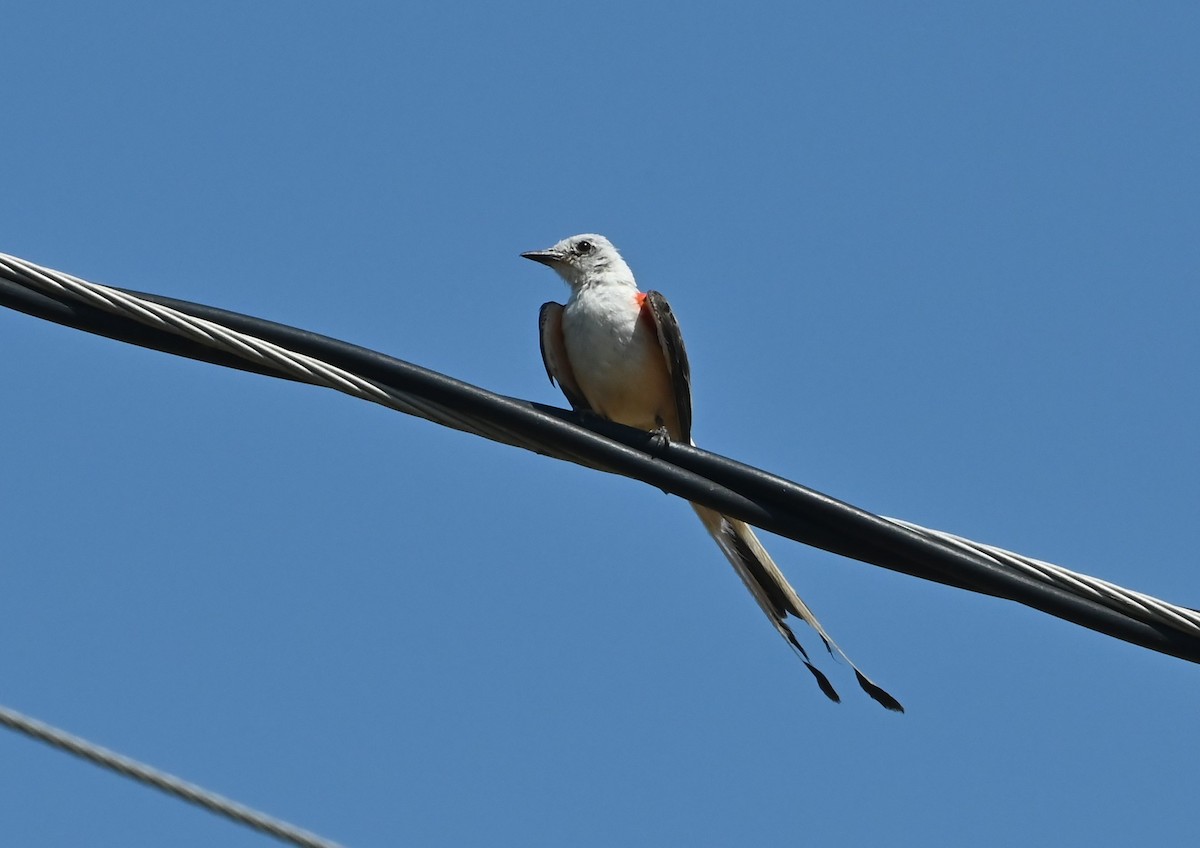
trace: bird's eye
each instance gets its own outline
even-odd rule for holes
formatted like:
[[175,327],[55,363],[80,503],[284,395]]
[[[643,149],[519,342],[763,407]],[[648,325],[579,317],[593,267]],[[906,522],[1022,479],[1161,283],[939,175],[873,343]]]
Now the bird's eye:
[[586,255],[591,253],[593,249],[593,244],[587,240],[583,240],[577,243],[576,248],[577,252],[581,255]]

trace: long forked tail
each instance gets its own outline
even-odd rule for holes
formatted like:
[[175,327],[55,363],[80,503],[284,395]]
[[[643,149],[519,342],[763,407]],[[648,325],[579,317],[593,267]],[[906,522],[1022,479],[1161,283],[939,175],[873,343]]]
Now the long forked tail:
[[840,702],[840,697],[826,676],[815,667],[786,620],[788,615],[799,617],[816,631],[831,655],[840,655],[853,670],[860,686],[869,696],[889,710],[904,712],[903,707],[895,698],[864,675],[827,633],[808,607],[793,589],[748,525],[705,507],[692,504],[698,516],[736,570],[739,576],[778,631],[798,653],[824,693],[833,701]]

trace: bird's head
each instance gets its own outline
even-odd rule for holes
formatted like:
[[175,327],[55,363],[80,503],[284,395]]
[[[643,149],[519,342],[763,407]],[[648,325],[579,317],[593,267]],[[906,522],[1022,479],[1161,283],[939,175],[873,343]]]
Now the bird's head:
[[548,249],[522,253],[522,257],[542,263],[552,268],[574,289],[592,282],[604,281],[620,281],[635,284],[632,272],[617,250],[606,237],[595,234],[581,234],[564,239]]

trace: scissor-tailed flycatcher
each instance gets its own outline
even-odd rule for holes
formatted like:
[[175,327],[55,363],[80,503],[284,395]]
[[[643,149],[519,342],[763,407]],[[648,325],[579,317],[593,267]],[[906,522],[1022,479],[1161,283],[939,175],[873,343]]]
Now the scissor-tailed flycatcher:
[[[546,250],[528,252],[521,255],[552,267],[572,289],[567,305],[548,301],[540,310],[540,339],[543,361],[552,383],[556,381],[576,411],[589,411],[613,421],[644,430],[664,432],[670,439],[691,444],[692,419],[689,365],[679,327],[664,296],[655,291],[639,292],[633,273],[612,244],[601,235],[585,234],[568,238]],[[789,615],[801,618],[819,634],[829,652],[840,654],[853,669],[862,689],[887,709],[903,712],[898,701],[862,674],[830,637],[786,579],[747,524],[694,503],[692,507],[780,634],[794,647],[826,695],[835,702],[841,699],[826,676],[814,666],[786,620]]]

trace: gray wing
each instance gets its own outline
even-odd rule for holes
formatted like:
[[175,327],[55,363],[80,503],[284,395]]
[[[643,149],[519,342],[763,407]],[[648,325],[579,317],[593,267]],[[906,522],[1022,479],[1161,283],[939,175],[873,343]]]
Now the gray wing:
[[545,368],[552,384],[557,383],[575,411],[592,410],[577,383],[567,355],[562,330],[562,321],[563,305],[555,302],[547,302],[540,308],[539,323],[540,349]]
[[679,325],[665,297],[657,291],[647,291],[644,304],[654,324],[672,382],[672,388],[676,401],[682,441],[691,443],[692,410],[690,382],[690,368]]

